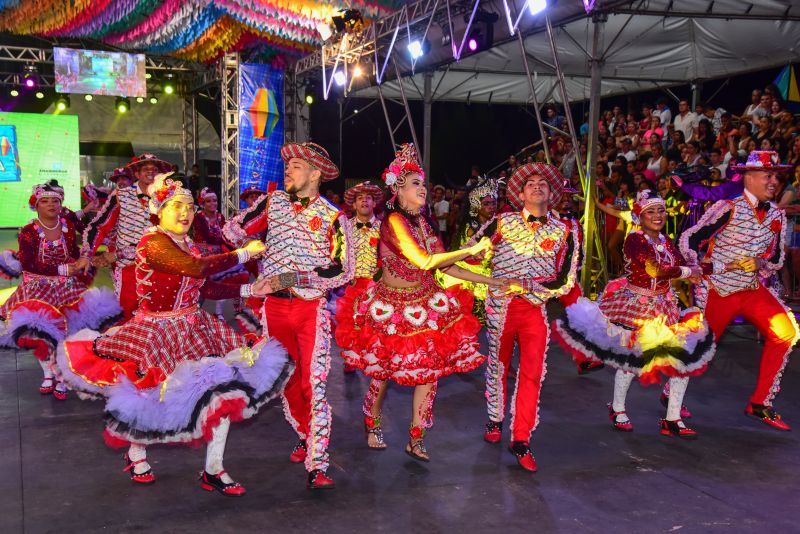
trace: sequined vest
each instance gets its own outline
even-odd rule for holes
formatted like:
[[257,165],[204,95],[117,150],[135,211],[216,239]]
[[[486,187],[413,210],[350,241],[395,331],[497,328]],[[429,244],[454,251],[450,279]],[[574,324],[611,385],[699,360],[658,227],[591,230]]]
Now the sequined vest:
[[[339,213],[338,209],[320,196],[309,202],[308,207],[298,210],[285,191],[276,191],[270,195],[268,210],[268,230],[264,240],[268,251],[261,261],[261,274],[267,277],[287,272],[307,272],[319,267],[327,267],[331,265],[331,244],[329,236],[333,233],[332,226]],[[309,300],[325,297],[325,292],[319,289],[294,287],[290,290],[298,297]]]
[[[771,206],[763,222],[759,223],[753,208],[744,196],[732,200],[731,216],[724,228],[715,236],[711,251],[711,261],[726,263],[748,256],[766,259],[773,254],[775,246],[782,246],[778,226],[784,223],[781,211]],[[721,274],[715,274],[708,276],[711,285],[723,297],[739,291],[757,288],[759,284],[759,272],[746,273],[742,269]]]
[[350,227],[350,233],[354,247],[354,254],[356,259],[355,274],[355,278],[372,278],[378,270],[378,246],[380,233],[381,223],[378,219],[373,218],[371,228],[363,227],[357,229],[358,217],[354,217],[347,220]]
[[136,247],[143,236],[152,225],[148,205],[137,197],[138,189],[135,185],[118,190],[119,214],[116,227],[116,251],[118,268],[134,264],[136,256]]
[[[497,229],[502,237],[495,245],[492,261],[492,272],[494,278],[534,278],[540,282],[554,280],[560,268],[559,262],[564,255],[560,253],[566,245],[569,234],[569,226],[551,215],[545,224],[530,224],[524,220],[521,212],[499,214]],[[521,297],[536,305],[544,304],[548,299],[550,294],[527,293]],[[569,257],[563,261],[572,261]]]

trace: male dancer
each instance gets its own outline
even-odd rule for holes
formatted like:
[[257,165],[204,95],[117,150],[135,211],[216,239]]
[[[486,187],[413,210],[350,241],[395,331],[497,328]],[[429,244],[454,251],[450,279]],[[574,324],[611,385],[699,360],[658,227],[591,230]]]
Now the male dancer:
[[284,414],[301,439],[289,457],[292,462],[306,462],[309,489],[333,488],[335,482],[326,475],[332,413],[326,397],[326,385],[330,364],[330,316],[326,309],[325,291],[348,283],[353,278],[354,264],[349,227],[345,215],[319,195],[320,182],[335,179],[339,172],[323,147],[311,142],[299,144],[290,143],[283,146],[280,153],[286,165],[284,184],[287,191],[275,191],[259,198],[255,204],[229,221],[222,232],[228,241],[237,245],[247,240],[249,236],[262,235],[268,251],[260,266],[261,275],[280,280],[279,291],[267,297],[264,308],[264,332],[278,339],[295,362],[296,368],[284,391]]
[[[381,222],[375,215],[375,209],[383,199],[383,193],[380,187],[366,180],[345,191],[344,197],[345,203],[354,212],[354,216],[348,219],[349,228],[353,243],[353,251],[355,259],[355,272],[351,292],[353,296],[365,290],[374,277],[378,270],[378,246]],[[344,373],[355,373],[355,368],[345,364]]]
[[790,170],[792,166],[782,165],[776,151],[752,151],[745,164],[733,166],[734,171],[743,174],[744,192],[733,199],[718,201],[708,209],[697,224],[683,233],[680,240],[680,250],[688,262],[701,262],[709,287],[705,311],[706,318],[718,341],[734,317],[741,315],[756,328],[765,340],[756,387],[744,412],[777,429],[787,431],[791,428],[772,407],[772,400],[779,390],[781,377],[791,351],[798,338],[798,328],[793,316],[774,294],[765,287],[761,279],[766,279],[781,269],[785,255],[783,246],[786,229],[786,214],[772,202],[780,187],[778,173]]
[[147,229],[152,226],[148,205],[149,197],[146,192],[156,175],[171,170],[171,165],[152,154],[145,154],[134,158],[126,167],[136,178],[136,184],[115,190],[94,218],[84,230],[82,256],[91,259],[107,237],[111,237],[111,249],[95,260],[95,264],[109,266],[116,262],[113,273],[114,286],[122,308],[124,321],[130,320],[138,305],[135,275],[135,248]]
[[549,337],[545,306],[549,299],[567,295],[575,283],[579,259],[577,227],[569,220],[558,219],[551,211],[562,195],[564,180],[556,168],[546,164],[532,163],[517,167],[509,181],[507,192],[508,200],[517,211],[500,214],[485,231],[493,237],[492,274],[493,278],[510,279],[514,292],[510,298],[490,290],[486,303],[489,352],[486,374],[486,394],[489,419],[484,436],[485,441],[496,443],[502,439],[502,424],[505,414],[507,373],[516,340],[520,354],[515,390],[512,400],[511,441],[509,448],[523,469],[533,473],[537,468],[529,443],[531,434],[538,424],[539,395],[545,372],[545,358]]

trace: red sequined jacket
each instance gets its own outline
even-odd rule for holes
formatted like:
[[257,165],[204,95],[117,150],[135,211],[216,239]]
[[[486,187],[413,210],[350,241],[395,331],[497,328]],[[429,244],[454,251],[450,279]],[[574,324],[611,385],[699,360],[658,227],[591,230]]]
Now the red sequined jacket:
[[670,280],[677,278],[687,278],[690,273],[684,258],[678,249],[669,238],[661,234],[662,240],[651,240],[641,231],[629,233],[624,244],[624,251],[626,275],[629,284],[658,293],[666,292],[670,287]]
[[[18,239],[19,248],[18,257],[23,270],[25,272],[43,276],[66,276],[66,266],[76,261],[80,256],[75,226],[67,219],[61,218],[62,234],[59,240],[52,242],[42,237],[40,227],[37,221],[33,221],[21,229]],[[91,276],[79,274],[78,278],[87,283],[91,283]]]
[[146,312],[164,312],[185,309],[198,304],[201,295],[212,300],[221,300],[238,297],[241,288],[237,285],[221,283],[206,279],[210,276],[227,270],[239,263],[239,258],[236,252],[228,252],[222,254],[202,257],[199,250],[187,236],[185,240],[192,253],[185,252],[169,235],[158,229],[154,229],[144,235],[136,248],[136,286],[140,309]]

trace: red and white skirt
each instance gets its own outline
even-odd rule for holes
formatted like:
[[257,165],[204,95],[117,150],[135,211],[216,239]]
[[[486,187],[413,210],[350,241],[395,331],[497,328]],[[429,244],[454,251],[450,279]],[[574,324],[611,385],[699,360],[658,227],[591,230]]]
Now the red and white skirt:
[[442,289],[434,283],[432,277],[427,277],[421,286],[413,288],[393,288],[381,282],[363,282],[350,286],[338,301],[336,317],[336,341],[347,364],[362,369],[367,375],[380,380],[390,379],[402,385],[413,386],[432,382],[443,376],[458,372],[469,372],[482,364],[485,358],[478,350],[477,335],[480,325],[472,314],[472,293],[458,288]]
[[716,350],[713,334],[699,309],[691,308],[680,312],[672,289],[658,293],[629,285],[626,278],[609,281],[600,301],[594,302],[581,296],[573,306],[567,307],[565,317],[553,323],[553,336],[576,360],[586,357],[638,375],[642,384],[659,383],[661,374],[668,377],[698,376],[705,371]]
[[210,439],[212,430],[223,416],[234,422],[253,417],[261,407],[280,393],[293,370],[293,365],[283,347],[275,340],[247,338],[198,307],[194,306],[188,309],[158,314],[139,310],[134,319],[104,336],[89,330],[84,330],[71,337],[59,348],[57,357],[63,380],[81,393],[106,397],[105,440],[110,447],[122,447],[131,444],[175,443],[197,445]]
[[121,309],[113,292],[104,288],[88,288],[85,281],[76,276],[46,276],[25,272],[21,284],[0,308],[0,316],[4,321],[0,326],[0,346],[32,349],[35,356],[45,362],[54,355],[56,346],[68,335],[84,328],[90,328],[100,331],[117,322],[121,317]]

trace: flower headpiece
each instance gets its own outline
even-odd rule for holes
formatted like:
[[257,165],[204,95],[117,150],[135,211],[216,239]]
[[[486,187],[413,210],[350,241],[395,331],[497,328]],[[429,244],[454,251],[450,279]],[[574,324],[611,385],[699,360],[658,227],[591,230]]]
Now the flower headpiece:
[[640,224],[640,217],[643,212],[650,207],[656,205],[666,206],[664,200],[657,194],[646,188],[638,193],[632,208],[632,219],[635,224]]
[[167,173],[156,175],[153,183],[148,188],[147,193],[150,197],[149,204],[149,212],[157,215],[163,206],[168,202],[176,197],[181,196],[187,197],[193,201],[192,192],[184,188],[182,181],[174,181],[169,178],[174,172]]
[[479,183],[468,194],[470,209],[470,215],[473,217],[477,216],[480,209],[482,199],[488,196],[496,200],[498,195],[499,180],[484,177],[483,181]]
[[747,161],[743,164],[736,164],[730,167],[733,172],[743,172],[749,170],[772,170],[780,172],[786,172],[793,168],[791,165],[785,165],[781,164],[780,157],[776,151],[770,151],[754,150],[748,154]]
[[60,187],[56,181],[52,181],[45,184],[41,184],[35,185],[32,189],[32,194],[29,199],[29,208],[35,212],[38,201],[44,198],[57,198],[63,202],[64,198],[64,191],[62,187]]
[[417,173],[424,179],[424,172],[419,163],[418,155],[413,143],[406,143],[401,145],[400,149],[395,154],[395,158],[391,163],[388,168],[383,171],[382,178],[387,186],[402,186],[405,182],[406,177],[410,174]]
[[198,204],[204,204],[206,200],[207,200],[211,197],[217,198],[216,192],[215,192],[207,187],[204,187],[198,195]]

